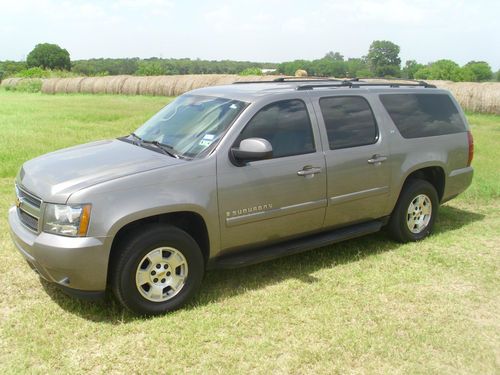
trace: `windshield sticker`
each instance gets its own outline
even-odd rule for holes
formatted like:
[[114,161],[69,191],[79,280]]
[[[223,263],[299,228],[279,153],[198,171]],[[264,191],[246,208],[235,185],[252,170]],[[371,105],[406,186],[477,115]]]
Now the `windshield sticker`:
[[199,143],[200,146],[208,147],[213,142],[210,140],[202,139]]
[[215,135],[213,134],[205,134],[203,138],[203,140],[208,140],[212,141],[214,139]]

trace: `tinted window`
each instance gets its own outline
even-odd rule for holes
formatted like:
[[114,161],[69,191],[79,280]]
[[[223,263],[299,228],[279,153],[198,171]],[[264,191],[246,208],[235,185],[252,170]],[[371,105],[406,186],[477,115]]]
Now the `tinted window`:
[[238,145],[241,140],[254,137],[263,138],[269,141],[273,148],[273,158],[302,154],[315,152],[314,142],[311,125],[308,113],[305,104],[300,100],[287,100],[270,104],[263,108],[252,118],[238,138],[236,145]]
[[448,95],[442,94],[385,94],[379,96],[382,102],[402,136],[406,138],[412,138],[432,136],[456,133],[466,131],[465,125],[456,107],[453,103]]
[[320,106],[327,132],[330,149],[337,149],[360,146],[375,143],[377,139],[378,133],[374,117],[368,102],[362,97],[351,96],[349,97],[338,97],[322,98],[320,101]]

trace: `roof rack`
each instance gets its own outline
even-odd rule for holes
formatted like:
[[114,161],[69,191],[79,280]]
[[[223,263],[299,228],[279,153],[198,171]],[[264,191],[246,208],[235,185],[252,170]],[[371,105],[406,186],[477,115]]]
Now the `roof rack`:
[[[358,78],[338,79],[326,77],[318,77],[314,76],[308,77],[283,76],[272,80],[250,81],[237,81],[232,83],[235,84],[273,83],[282,83],[286,82],[299,83],[308,83],[297,86],[297,90],[310,90],[315,88],[328,87],[341,87],[358,88],[368,86],[372,87],[376,86],[403,87],[415,87],[436,88],[436,86],[420,80],[393,78]],[[387,82],[368,82],[363,80],[365,79],[379,81],[389,81]]]
[[286,81],[293,82],[305,82],[318,81],[322,82],[326,81],[327,82],[332,81],[336,82],[340,82],[344,81],[341,79],[337,79],[328,77],[314,76],[305,77],[287,76],[282,76],[284,77],[279,77],[274,79],[273,82],[288,82]]
[[[383,83],[361,81],[358,77],[354,79],[344,80],[338,83],[334,84],[307,84],[298,86],[296,90],[311,90],[315,88],[332,87],[347,87],[351,88],[370,87],[379,87],[388,86],[393,88],[398,87],[416,87],[433,88],[437,87],[424,81],[409,80],[403,79],[386,79],[389,81],[410,81],[413,83],[402,83],[398,82],[390,83],[391,82]],[[387,80],[382,78],[379,80]]]
[[312,76],[308,77],[282,76],[284,77],[278,77],[272,80],[247,81],[236,81],[232,84],[243,84],[264,83],[269,83],[292,82],[342,82],[344,80],[325,77]]

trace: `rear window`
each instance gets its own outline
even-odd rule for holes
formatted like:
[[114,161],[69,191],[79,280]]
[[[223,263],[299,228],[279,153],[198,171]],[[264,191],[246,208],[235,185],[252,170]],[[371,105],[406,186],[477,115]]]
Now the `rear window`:
[[442,94],[384,94],[379,97],[399,131],[404,138],[413,138],[434,136],[464,132],[466,131],[465,125],[456,107],[448,95]]

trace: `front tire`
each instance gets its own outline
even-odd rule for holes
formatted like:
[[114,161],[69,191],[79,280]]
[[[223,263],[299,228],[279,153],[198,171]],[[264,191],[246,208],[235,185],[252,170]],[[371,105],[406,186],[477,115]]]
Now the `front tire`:
[[138,314],[145,315],[158,315],[177,309],[184,305],[200,287],[204,272],[204,261],[201,250],[196,242],[189,234],[178,228],[168,225],[151,225],[141,228],[133,234],[121,241],[120,253],[114,262],[111,283],[114,294],[123,306]]
[[421,240],[431,234],[437,214],[439,202],[438,195],[434,186],[427,181],[419,179],[411,179],[405,185],[389,221],[388,228],[389,232],[394,239],[400,242],[404,243]]

